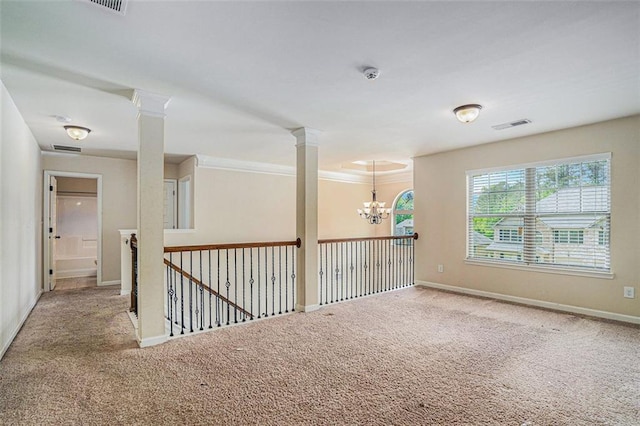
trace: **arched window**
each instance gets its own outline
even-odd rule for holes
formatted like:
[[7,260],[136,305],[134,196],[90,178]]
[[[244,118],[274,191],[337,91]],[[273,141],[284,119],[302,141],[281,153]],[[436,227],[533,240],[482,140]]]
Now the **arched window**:
[[414,233],[414,191],[410,189],[399,194],[394,203],[393,210],[392,232],[394,236],[411,235]]

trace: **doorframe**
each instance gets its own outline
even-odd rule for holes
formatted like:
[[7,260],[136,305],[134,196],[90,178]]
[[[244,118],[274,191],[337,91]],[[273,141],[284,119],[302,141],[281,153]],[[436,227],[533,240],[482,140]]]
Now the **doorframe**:
[[97,174],[48,170],[44,170],[43,189],[43,218],[42,222],[43,228],[43,272],[43,291],[50,291],[48,281],[49,270],[51,267],[49,260],[49,226],[48,222],[50,211],[50,192],[49,188],[50,176],[59,177],[64,177],[93,179],[97,179],[97,224],[98,228],[97,237],[97,285],[100,286],[102,281],[102,174]]

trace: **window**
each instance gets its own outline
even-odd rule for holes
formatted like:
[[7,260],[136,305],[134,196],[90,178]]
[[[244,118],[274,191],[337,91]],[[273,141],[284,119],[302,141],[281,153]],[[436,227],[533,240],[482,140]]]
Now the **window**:
[[397,197],[393,207],[393,219],[392,223],[393,229],[392,231],[394,236],[413,235],[414,231],[413,216],[414,204],[414,194],[413,190],[406,190]]
[[524,266],[545,266],[560,269],[585,269],[602,272],[610,272],[609,236],[610,220],[610,154],[597,155],[494,170],[467,172],[468,182],[468,259],[518,264]]
[[499,232],[499,239],[500,241],[511,242],[522,242],[522,238],[521,229],[520,230],[516,229],[500,229]]
[[553,230],[554,243],[577,244],[584,244],[584,230]]
[[598,233],[598,245],[607,245],[609,244],[608,240],[609,240],[608,232],[604,230],[599,230]]

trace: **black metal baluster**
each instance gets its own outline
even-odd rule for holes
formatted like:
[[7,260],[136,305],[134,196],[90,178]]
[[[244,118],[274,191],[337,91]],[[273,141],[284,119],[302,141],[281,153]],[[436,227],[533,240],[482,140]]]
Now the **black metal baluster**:
[[[177,303],[178,299],[177,278],[175,269],[174,268],[172,272],[173,278],[173,288],[174,292],[173,297],[173,302],[174,306],[173,313],[173,320],[174,324],[178,325],[178,308]],[[170,253],[170,261],[173,265],[173,253]]]
[[336,262],[336,271],[335,269],[336,277],[336,281],[338,286],[337,293],[339,292],[340,296],[340,301],[344,301],[344,283],[343,281],[344,277],[342,265],[343,257],[343,251],[344,243],[337,243],[336,252],[337,259]]
[[264,255],[265,275],[265,312],[264,314],[265,318],[269,316],[268,313],[268,283],[269,279],[268,274],[268,249],[269,248],[265,247]]
[[295,310],[295,291],[296,287],[295,278],[296,278],[295,274],[295,270],[296,262],[295,255],[297,246],[292,246],[292,272],[291,276],[292,282],[292,307],[291,311],[294,312]]
[[[238,282],[237,275],[238,277],[237,266],[237,249],[234,248],[234,302],[237,307],[238,298],[237,293],[237,286]],[[234,323],[238,323],[237,315],[238,311],[236,307],[234,307]]]
[[349,266],[349,270],[351,274],[351,297],[353,300],[355,291],[354,287],[353,274],[353,268],[354,270],[353,263],[353,242],[349,242],[350,254],[349,259],[351,259],[351,261]]
[[[363,296],[362,289],[363,281],[362,268],[363,262],[362,255],[363,257],[362,251],[363,253],[362,246],[363,241],[360,241],[356,243],[357,252],[356,261],[357,262],[359,261],[360,266],[356,271],[356,286],[360,283],[360,289],[361,290],[357,291],[357,296],[359,297]],[[360,277],[358,280],[358,270],[359,272]]]
[[253,271],[253,248],[250,248],[250,282],[249,280],[250,286],[250,320],[253,320],[254,315],[253,311],[254,313],[253,306],[254,308],[253,299],[253,288],[254,284]]
[[279,298],[279,314],[282,314],[282,258],[281,260],[282,256],[281,249],[282,251],[282,246],[278,246],[279,256],[279,270],[278,268],[279,273],[278,277],[279,287],[278,300]]
[[324,304],[322,299],[323,293],[322,289],[323,283],[323,258],[322,254],[323,244],[320,244],[319,247],[319,303],[321,306]]
[[415,248],[415,240],[411,240],[411,256],[409,262],[410,260],[411,268],[411,285],[415,285],[415,273],[414,268],[415,262],[414,264]]
[[258,277],[257,293],[258,299],[257,297],[258,314],[258,318],[261,318],[260,296],[260,249],[258,246],[257,251],[257,279]]
[[[211,255],[211,251],[209,248],[208,253],[208,285],[210,289],[211,290],[212,286],[212,280]],[[209,292],[209,327],[207,328],[211,329],[212,327],[212,291],[210,291]]]
[[216,322],[218,327],[220,327],[222,322],[221,319],[221,301],[219,297],[220,294],[220,250],[216,250],[217,254],[217,286],[216,309]]
[[289,248],[285,246],[285,313],[289,313],[288,306],[288,300],[289,302],[288,295],[288,281],[289,277],[288,270],[288,254]]
[[229,269],[229,250],[225,248],[226,260],[226,281],[225,283],[227,295],[226,299],[227,299],[226,305],[227,307],[227,316],[226,325],[230,325],[230,305],[228,301],[230,300],[230,290]]
[[192,251],[189,251],[189,265],[190,263],[189,272],[189,277],[190,275],[189,282],[189,312],[190,328],[190,332],[193,332],[193,305],[192,288],[192,284],[193,284],[191,276],[192,270]]
[[275,274],[275,247],[271,247],[272,273],[271,277],[272,289],[272,316],[275,315],[275,283],[276,279]]
[[204,277],[202,275],[202,251],[201,249],[198,253],[198,261],[200,264],[200,320],[200,331],[204,330],[204,289],[203,285],[204,281]]
[[[331,303],[335,302],[334,301],[333,299],[334,289],[334,274],[333,261],[334,243],[330,243],[331,247],[331,295]],[[337,298],[336,296],[336,300],[337,302]]]
[[[173,295],[172,274],[172,270],[170,265],[166,266],[167,274],[167,310],[168,318],[170,326],[170,332],[169,336],[172,337],[173,335],[173,320],[172,309]],[[170,258],[170,263],[171,265],[171,252],[169,256]]]
[[[184,315],[184,274],[181,273],[180,279],[181,281],[181,290],[180,294],[181,304],[181,334],[184,334],[184,328],[185,330],[184,323],[185,320]],[[183,262],[184,252],[180,252],[180,267],[181,271],[184,271],[183,264]]]
[[246,322],[246,299],[245,290],[246,286],[245,269],[245,248],[243,248],[242,251],[242,297],[243,301],[242,306],[243,312],[241,313],[242,317],[242,322]]
[[325,304],[329,304],[329,291],[330,293],[329,281],[331,272],[329,268],[329,251],[330,243],[326,243],[324,244],[325,258]]

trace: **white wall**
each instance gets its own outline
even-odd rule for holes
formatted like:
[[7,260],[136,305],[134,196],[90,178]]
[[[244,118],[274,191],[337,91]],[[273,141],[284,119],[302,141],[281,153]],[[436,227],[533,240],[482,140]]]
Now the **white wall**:
[[[640,115],[590,125],[414,158],[415,210],[415,229],[420,235],[416,248],[416,279],[423,281],[532,300],[630,316],[640,317],[640,297],[629,299],[623,297],[623,286],[633,286],[640,291],[640,247],[638,243],[640,235]],[[509,269],[465,263],[466,249],[466,170],[507,166],[611,151],[611,268],[615,278],[608,279]],[[437,264],[444,264],[444,273],[437,273]]]
[[[295,176],[225,170],[196,166],[193,170],[194,179],[192,185],[194,192],[194,233],[167,233],[165,239],[165,245],[211,244],[221,243],[295,240],[296,224],[296,187]],[[356,209],[361,207],[363,201],[371,200],[370,184],[339,182],[321,179],[318,184],[319,202],[318,216],[319,238],[338,238],[375,236],[376,226],[370,225],[358,216]]]
[[4,85],[0,82],[1,107],[0,176],[0,357],[3,355],[41,294],[42,288],[41,265],[41,234],[42,186],[40,162],[40,149]]

